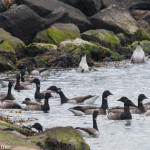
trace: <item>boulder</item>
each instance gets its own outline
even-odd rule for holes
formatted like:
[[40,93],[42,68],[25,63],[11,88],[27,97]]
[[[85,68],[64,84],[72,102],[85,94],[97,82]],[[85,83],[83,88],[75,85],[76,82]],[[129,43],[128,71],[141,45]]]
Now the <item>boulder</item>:
[[72,23],[78,26],[81,31],[84,31],[90,29],[92,26],[90,22],[84,14],[79,10],[71,6],[59,1],[55,0],[45,0],[41,2],[41,0],[17,0],[17,3],[20,4],[24,4],[26,5],[35,11],[39,16],[44,17],[45,17],[50,13],[57,9],[62,7],[68,14],[70,23]]
[[149,25],[150,27],[150,14],[149,14],[142,19],[145,20]]
[[132,12],[131,10],[131,15],[135,18],[133,19],[140,20],[144,18],[149,15],[150,15],[150,11],[148,10],[133,10]]
[[41,54],[45,53],[46,51],[57,50],[57,46],[56,46],[52,44],[38,43],[32,43],[26,47],[25,50],[25,54],[30,57],[34,57]]
[[39,134],[35,136],[30,137],[31,141],[39,145],[40,145],[41,148],[45,148],[55,150],[59,149],[64,150],[90,150],[90,148],[83,138],[74,128],[70,127],[57,127],[46,130],[42,133]]
[[118,7],[114,5],[113,5],[109,7],[105,9],[104,9],[93,16],[90,19],[94,27],[98,29],[105,29],[115,32],[113,33],[117,33],[121,32],[125,33],[130,36],[134,35],[139,29],[139,27],[137,23],[130,14],[128,10]]
[[101,10],[101,0],[76,0],[72,1],[66,0],[58,0],[61,1],[70,5],[79,9],[85,14],[87,15],[85,16],[91,16],[95,14],[96,13]]
[[58,23],[51,26],[51,27],[36,34],[36,35],[33,41],[36,42],[52,43],[55,44],[59,45],[61,42],[66,40],[80,38],[80,32],[77,26],[73,24],[66,24]]
[[16,6],[11,8],[10,10],[0,14],[0,27],[11,33],[12,35],[17,37],[19,38],[26,43],[32,42],[31,41],[32,39],[36,33],[44,29],[46,24],[45,19],[44,19],[40,17],[33,11],[28,7],[24,5],[19,5],[21,6]]
[[101,0],[102,6],[102,8],[106,8],[112,5],[115,5],[121,8],[129,9],[131,6],[131,1],[133,0]]
[[0,13],[6,11],[7,9],[7,8],[5,4],[4,0],[0,0]]
[[150,10],[150,1],[148,0],[132,0],[131,4],[131,8],[129,9],[135,9],[146,10]]
[[89,41],[92,41],[98,43],[103,46],[113,49],[117,48],[118,46],[119,48],[120,42],[120,41],[116,35],[112,32],[104,29],[98,29],[94,30],[90,30],[83,33],[82,34],[82,39]]

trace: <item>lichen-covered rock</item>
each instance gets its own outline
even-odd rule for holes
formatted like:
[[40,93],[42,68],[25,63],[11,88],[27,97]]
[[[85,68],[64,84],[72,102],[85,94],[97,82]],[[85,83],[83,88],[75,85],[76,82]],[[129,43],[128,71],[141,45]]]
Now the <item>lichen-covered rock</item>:
[[46,51],[53,50],[57,50],[57,46],[53,45],[53,44],[39,43],[32,43],[26,47],[25,50],[25,54],[30,57],[34,57],[41,54],[45,53]]
[[94,55],[99,55],[100,51],[100,50],[99,46],[90,42],[82,40],[82,39],[77,38],[77,39],[71,41],[71,40],[61,42],[60,45],[59,49],[60,48],[63,51],[71,53],[76,59],[80,59],[79,55],[84,54],[94,58]]
[[130,36],[136,34],[139,29],[139,27],[137,23],[130,14],[128,10],[118,7],[114,5],[111,5],[111,6],[105,9],[104,9],[93,16],[90,19],[94,27],[98,29],[106,29],[114,32],[115,33],[125,33]]
[[123,33],[120,33],[116,34],[116,35],[120,41],[121,45],[125,45],[128,41],[129,43],[129,38]]
[[[150,41],[146,40],[142,40],[144,41],[140,41],[141,46],[146,54],[147,53],[150,51]],[[132,51],[134,51],[137,45],[138,45],[138,41],[133,42],[130,46],[129,44],[127,47],[128,48]]]
[[71,39],[71,40],[73,39],[80,38],[80,32],[77,26],[73,24],[68,24],[58,23],[51,26],[51,27],[47,29],[36,34],[36,35],[33,41],[36,42],[41,42],[50,43],[57,44],[57,45],[61,43],[63,41]]
[[54,127],[56,128],[52,128],[45,131],[44,132],[32,137],[30,137],[31,141],[38,144],[41,148],[45,148],[53,150],[61,149],[66,150],[90,150],[90,147],[88,146],[83,138],[74,128],[70,127]]
[[94,30],[91,30],[87,31],[82,34],[82,39],[89,41],[92,41],[100,44],[101,45],[106,47],[113,48],[113,49],[116,48],[120,45],[120,41],[116,35],[112,32],[104,29],[98,29]]

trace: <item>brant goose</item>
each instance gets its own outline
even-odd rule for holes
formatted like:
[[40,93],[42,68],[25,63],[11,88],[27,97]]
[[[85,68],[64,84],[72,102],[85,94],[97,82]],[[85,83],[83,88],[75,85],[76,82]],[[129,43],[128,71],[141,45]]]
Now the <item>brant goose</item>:
[[38,132],[43,132],[43,128],[40,123],[33,123],[35,124],[31,126],[31,128],[35,128]]
[[124,109],[123,113],[121,108],[121,111],[120,109],[116,110],[117,109],[113,110],[115,109],[107,109],[107,117],[108,119],[117,120],[132,119],[132,116],[130,112],[129,106],[137,107],[133,102],[126,97],[123,97],[118,100],[119,101],[120,101],[124,103]]
[[96,110],[100,113],[98,114],[106,114],[106,110],[108,107],[107,97],[111,95],[113,95],[110,91],[106,90],[105,90],[102,95],[102,103],[101,107],[89,106],[77,106],[69,109],[73,114],[77,116],[81,116],[85,114],[85,115],[89,115],[93,114],[93,111]]
[[93,113],[93,128],[87,128],[77,127],[75,128],[82,136],[87,137],[93,137],[98,138],[100,134],[98,129],[96,120],[99,113],[99,112],[95,110]]
[[61,90],[61,88],[58,88],[54,86],[49,88],[49,89],[53,91],[54,91],[60,95],[61,100],[61,104],[68,103],[72,103],[76,104],[79,103],[90,104],[94,104],[94,103],[99,96],[94,96],[90,95],[77,97],[69,99],[67,98]]
[[5,100],[0,104],[0,108],[5,109],[22,109],[20,105],[16,102],[11,100]]

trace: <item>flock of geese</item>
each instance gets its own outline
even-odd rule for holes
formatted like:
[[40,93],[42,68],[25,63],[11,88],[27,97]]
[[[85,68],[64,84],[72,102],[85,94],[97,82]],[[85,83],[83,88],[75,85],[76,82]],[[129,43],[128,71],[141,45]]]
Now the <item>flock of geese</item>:
[[[108,105],[108,97],[112,95],[113,95],[110,91],[106,90],[103,92],[102,97],[102,103],[100,107],[93,106],[90,105],[96,103],[95,102],[99,97],[99,95],[90,95],[82,96],[71,98],[67,98],[63,92],[62,89],[55,86],[51,86],[44,91],[40,91],[40,88],[41,84],[39,79],[37,78],[33,78],[33,79],[29,81],[25,81],[25,77],[26,71],[27,70],[23,69],[18,73],[16,74],[15,79],[5,80],[0,79],[1,88],[2,87],[8,87],[8,92],[0,92],[0,102],[1,100],[0,107],[2,109],[23,109],[27,111],[34,111],[36,110],[46,112],[50,111],[49,100],[52,97],[60,97],[61,104],[67,103],[80,104],[84,104],[89,105],[91,106],[78,106],[70,108],[69,109],[73,114],[77,116],[88,115],[92,115],[93,119],[93,128],[88,128],[78,127],[74,128],[82,135],[86,137],[92,136],[93,137],[99,137],[99,133],[100,134],[98,129],[96,120],[98,115],[107,115],[108,120],[109,119],[118,120],[130,119],[132,118],[132,114],[139,114],[146,113],[147,116],[150,116],[150,103],[147,103],[143,104],[143,100],[148,98],[143,94],[138,95],[138,106],[135,105],[131,100],[126,97],[121,97],[118,101],[124,103],[124,107],[117,106],[117,107],[110,108]],[[34,97],[36,100],[40,100],[44,99],[44,103],[43,103],[36,101],[31,101],[30,98],[26,98],[22,103],[22,104],[27,105],[24,108],[15,101],[15,97],[11,92],[13,86],[15,90],[19,91],[26,90],[30,90],[32,86],[30,85],[35,84],[36,86]],[[140,44],[139,42],[131,58],[131,62],[136,63],[141,63],[146,61],[149,57],[149,56],[145,57],[145,54]],[[87,63],[86,58],[86,56],[83,56],[79,65],[77,72],[89,72],[90,70]],[[36,69],[31,72],[31,74],[35,75],[39,75],[43,77],[48,76],[49,76],[50,72],[50,69]],[[40,132],[44,131],[43,130],[42,126],[38,123],[36,123],[31,127],[36,129]]]

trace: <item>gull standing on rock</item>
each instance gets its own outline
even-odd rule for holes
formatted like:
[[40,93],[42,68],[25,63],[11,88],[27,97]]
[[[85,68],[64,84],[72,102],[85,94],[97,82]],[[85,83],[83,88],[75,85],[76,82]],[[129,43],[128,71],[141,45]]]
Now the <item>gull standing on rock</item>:
[[89,67],[86,60],[86,56],[87,55],[83,56],[79,64],[79,67],[77,68],[77,72],[83,72],[81,73],[85,72],[89,72]]
[[145,52],[144,52],[142,47],[141,46],[139,41],[138,44],[132,55],[131,60],[132,63],[142,63],[146,61],[149,57],[147,59],[145,56]]

